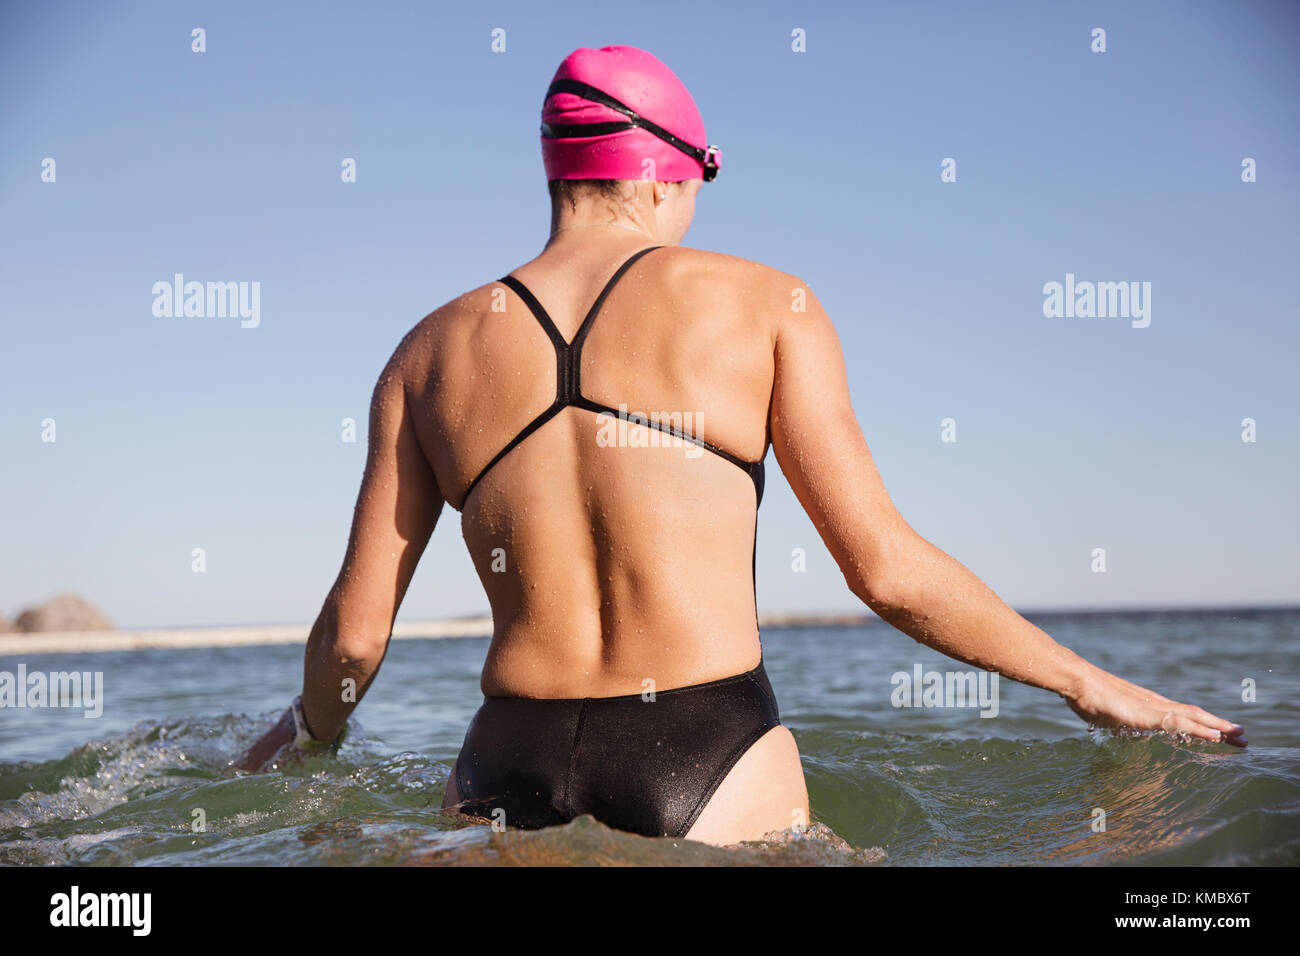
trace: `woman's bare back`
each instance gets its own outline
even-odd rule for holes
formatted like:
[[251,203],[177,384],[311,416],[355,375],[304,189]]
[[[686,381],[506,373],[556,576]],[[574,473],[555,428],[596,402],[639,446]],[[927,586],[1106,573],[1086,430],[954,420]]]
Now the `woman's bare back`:
[[[465,496],[484,468],[556,398],[557,351],[519,293],[496,281],[468,293],[428,316],[404,342],[401,366],[416,434],[445,499],[462,512],[462,532],[492,607],[495,634],[481,682],[486,695],[571,698],[611,696],[699,683],[751,670],[760,658],[752,577],[757,495],[753,479],[738,464],[670,434],[579,407],[564,408],[497,461]],[[613,287],[592,323],[581,352],[580,389],[584,397],[630,414],[655,418],[746,461],[760,461],[767,449],[776,319],[771,292],[782,274],[739,258],[667,245],[641,256]],[[547,311],[565,342],[571,343],[592,303],[623,261],[653,244],[630,234],[595,244],[587,237],[556,238],[540,256],[512,273]]]

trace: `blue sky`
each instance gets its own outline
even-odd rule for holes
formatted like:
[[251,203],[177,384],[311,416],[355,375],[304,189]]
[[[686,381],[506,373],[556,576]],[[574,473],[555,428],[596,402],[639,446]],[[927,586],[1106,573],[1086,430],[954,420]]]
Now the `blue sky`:
[[[687,244],[754,259],[805,278],[839,327],[858,416],[892,496],[910,522],[1020,608],[1297,602],[1299,409],[1295,379],[1300,203],[1300,8],[1290,3],[1042,3],[826,4],[606,4],[12,4],[0,12],[0,610],[5,616],[62,590],[85,594],[122,627],[310,621],[339,567],[363,461],[366,406],[375,377],[403,333],[431,309],[533,257],[547,238],[548,206],[537,138],[539,102],[557,63],[575,47],[630,43],[656,53],[688,84],[724,157],[722,176],[703,190]],[[774,611],[858,608],[771,458],[759,529],[759,608]],[[449,509],[414,580],[402,617],[472,614],[487,608]],[[237,319],[155,318],[151,287],[178,272],[191,279],[260,282],[260,326],[244,330]],[[1151,323],[1043,316],[1043,284],[1078,280],[1151,282]],[[363,423],[357,444],[339,440],[343,417]],[[357,159],[357,183],[340,182],[342,158]],[[207,573],[191,573],[192,548],[207,550]],[[791,571],[791,549],[808,550],[807,572]],[[957,160],[957,182],[939,181],[943,158]],[[940,441],[940,421],[956,419],[957,442]],[[207,52],[191,53],[192,28],[206,30]],[[1257,182],[1241,182],[1242,158],[1257,161]],[[1106,573],[1090,570],[1094,547],[1106,548]],[[1093,28],[1106,29],[1106,53],[1091,52]],[[506,53],[491,52],[492,29],[505,29]],[[40,181],[45,157],[56,160],[57,182]],[[1257,421],[1257,441],[1240,440],[1245,417]],[[793,29],[806,30],[806,53],[791,51]],[[43,419],[55,419],[57,441],[41,441]]]

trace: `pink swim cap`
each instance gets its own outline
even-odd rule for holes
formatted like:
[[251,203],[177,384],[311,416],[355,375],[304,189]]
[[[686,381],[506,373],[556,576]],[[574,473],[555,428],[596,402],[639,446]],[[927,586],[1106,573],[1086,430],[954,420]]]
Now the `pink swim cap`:
[[716,176],[721,151],[708,145],[703,122],[691,94],[671,70],[651,53],[629,46],[608,46],[600,49],[578,48],[561,63],[545,96],[542,113],[541,142],[547,179],[650,179],[667,182],[695,179],[711,180]]

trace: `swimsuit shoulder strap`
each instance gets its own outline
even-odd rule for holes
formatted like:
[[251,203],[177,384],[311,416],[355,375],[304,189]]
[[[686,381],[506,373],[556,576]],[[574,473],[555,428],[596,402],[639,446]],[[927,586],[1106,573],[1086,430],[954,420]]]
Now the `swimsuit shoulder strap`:
[[552,404],[529,423],[503,448],[488,463],[471,482],[463,498],[462,506],[485,475],[513,449],[564,408],[582,401],[580,390],[580,360],[582,344],[609,293],[631,266],[641,257],[659,246],[653,246],[638,251],[626,260],[607,282],[588,312],[572,343],[566,341],[552,319],[536,297],[523,283],[512,275],[503,276],[499,281],[516,292],[528,307],[551,341],[556,354],[557,373],[556,397]]
[[512,275],[503,276],[499,281],[509,287],[520,296],[549,337],[558,352],[570,347],[580,350],[585,339],[610,292],[632,265],[644,255],[662,246],[651,246],[636,252],[623,263],[607,282],[588,311],[572,342],[567,342],[541,303],[521,281]]
[[579,354],[588,334],[608,295],[623,276],[641,257],[662,246],[651,246],[636,252],[624,262],[608,281],[592,305],[574,337],[572,346]]
[[564,348],[567,344],[551,317],[529,289],[520,280],[509,274],[502,277],[499,281],[515,291],[525,303],[551,340],[557,351]]

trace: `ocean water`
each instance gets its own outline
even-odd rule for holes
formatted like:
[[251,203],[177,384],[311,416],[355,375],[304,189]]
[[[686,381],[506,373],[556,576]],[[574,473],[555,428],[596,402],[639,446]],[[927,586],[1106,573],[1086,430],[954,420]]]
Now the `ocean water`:
[[1030,615],[1048,632],[1092,661],[1144,686],[1245,725],[1248,750],[1158,736],[1116,737],[1089,730],[1054,694],[1000,680],[996,716],[982,717],[978,707],[898,707],[897,673],[968,670],[885,626],[764,630],[764,659],[786,722],[798,740],[810,793],[814,827],[801,835],[728,849],[619,833],[588,817],[544,831],[500,833],[439,810],[449,770],[480,697],[477,680],[488,642],[476,638],[395,641],[336,758],[315,758],[273,773],[240,774],[227,766],[299,692],[302,648],[288,646],[0,657],[0,671],[97,671],[103,674],[103,715],[93,719],[73,709],[0,709],[0,864],[169,865],[437,864],[1008,865],[1293,865],[1300,861],[1300,610]]

